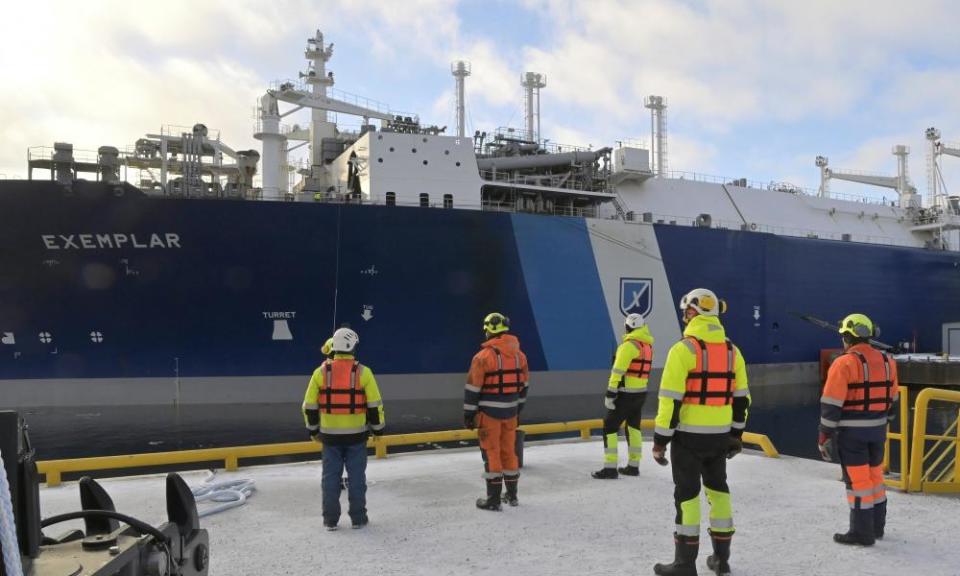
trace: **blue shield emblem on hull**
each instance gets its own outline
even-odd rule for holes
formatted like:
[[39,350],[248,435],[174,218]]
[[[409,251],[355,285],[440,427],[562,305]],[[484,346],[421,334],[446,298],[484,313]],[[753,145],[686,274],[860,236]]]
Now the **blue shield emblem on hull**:
[[621,278],[620,287],[621,311],[625,316],[634,313],[638,313],[645,317],[648,316],[652,309],[652,279],[626,278]]

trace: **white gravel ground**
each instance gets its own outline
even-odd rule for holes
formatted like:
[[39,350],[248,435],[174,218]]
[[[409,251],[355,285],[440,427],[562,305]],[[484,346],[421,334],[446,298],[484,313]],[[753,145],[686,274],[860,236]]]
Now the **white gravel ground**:
[[[243,469],[235,473],[219,473],[218,478],[252,478],[259,490],[246,506],[202,520],[211,535],[211,575],[469,575],[494,574],[498,576],[553,575],[651,574],[654,562],[672,560],[673,490],[669,469],[657,466],[646,451],[639,477],[597,482],[588,473],[601,465],[602,447],[597,440],[528,444],[520,486],[520,506],[495,513],[477,510],[473,501],[483,494],[480,457],[476,448],[392,456],[384,461],[371,458],[368,468],[368,506],[371,524],[363,530],[351,530],[345,511],[339,531],[327,532],[320,526],[320,462]],[[733,542],[731,563],[736,576],[811,575],[893,575],[960,576],[960,499],[890,492],[887,537],[871,549],[843,547],[832,542],[832,533],[845,527],[848,513],[837,466],[795,458],[769,459],[749,450],[730,462],[729,473],[737,532]],[[104,480],[120,511],[157,523],[165,517],[162,476]],[[80,508],[76,483],[40,490],[44,517]],[[704,527],[699,565],[701,574],[709,574],[704,562],[710,548]],[[207,473],[193,472],[183,475],[190,484],[202,482]]]

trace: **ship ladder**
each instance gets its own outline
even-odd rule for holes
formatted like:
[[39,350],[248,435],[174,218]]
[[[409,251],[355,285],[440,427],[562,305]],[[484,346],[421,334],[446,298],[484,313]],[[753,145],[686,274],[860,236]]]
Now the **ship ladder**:
[[623,206],[622,198],[620,197],[619,193],[616,193],[616,196],[612,199],[612,203],[615,208],[617,215],[620,220],[628,221],[627,214]]

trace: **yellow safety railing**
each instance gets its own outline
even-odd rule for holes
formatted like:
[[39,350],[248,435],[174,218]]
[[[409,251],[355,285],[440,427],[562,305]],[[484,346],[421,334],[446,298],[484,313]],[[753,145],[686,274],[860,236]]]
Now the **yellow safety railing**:
[[899,432],[894,432],[888,427],[885,444],[884,457],[882,468],[885,474],[890,474],[890,463],[891,445],[893,441],[899,442],[899,456],[900,469],[898,478],[885,478],[885,484],[892,488],[906,491],[909,480],[909,424],[910,392],[908,387],[901,385],[900,389],[899,412]]
[[[321,452],[322,445],[313,441],[229,447],[71,459],[41,461],[37,463],[39,472],[45,475],[45,480],[48,487],[60,485],[64,473],[143,468],[181,464],[223,462],[225,470],[237,470],[241,459],[283,456]],[[414,445],[477,439],[476,430],[463,429],[390,435],[369,438],[368,446],[373,448],[377,458],[386,458],[389,447]],[[578,431],[582,439],[590,439],[592,430],[603,428],[602,419],[593,419],[567,422],[521,425],[521,429],[528,435],[549,434]],[[774,458],[779,457],[779,453],[766,435],[746,432],[742,435],[744,444],[758,446],[766,456]],[[642,420],[641,429],[650,430],[654,428],[654,420]]]
[[[960,411],[957,419],[947,427],[943,434],[927,434],[928,405],[932,401],[945,401],[960,405],[960,391],[931,388],[926,388],[918,394],[915,405],[913,434],[909,464],[909,481],[906,489],[911,492],[948,493],[960,493]],[[928,441],[933,441],[932,446],[927,445]]]

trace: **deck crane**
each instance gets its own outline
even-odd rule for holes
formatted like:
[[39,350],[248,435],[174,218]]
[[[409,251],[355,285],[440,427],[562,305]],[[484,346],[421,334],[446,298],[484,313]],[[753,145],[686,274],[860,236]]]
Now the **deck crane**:
[[909,147],[904,145],[897,145],[893,147],[892,152],[898,159],[898,171],[896,176],[887,176],[870,174],[854,171],[842,171],[829,168],[829,162],[826,156],[816,156],[816,166],[821,170],[821,181],[819,197],[830,198],[829,183],[831,179],[843,180],[892,189],[897,191],[899,198],[899,205],[903,208],[919,208],[919,197],[915,188],[910,181],[907,158],[910,152]]

